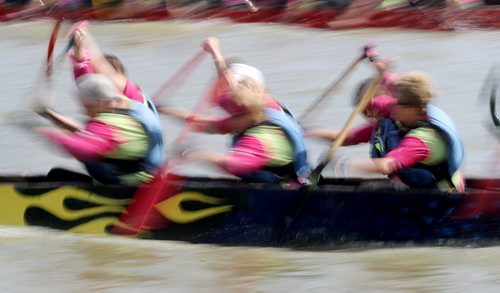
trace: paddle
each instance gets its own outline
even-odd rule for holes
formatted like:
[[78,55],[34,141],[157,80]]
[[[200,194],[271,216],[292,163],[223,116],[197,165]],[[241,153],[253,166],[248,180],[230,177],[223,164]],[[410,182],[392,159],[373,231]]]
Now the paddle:
[[245,3],[251,11],[253,13],[257,12],[260,9],[258,8],[257,8],[251,0],[244,0]]
[[485,79],[484,80],[480,90],[478,102],[483,105],[489,97],[489,112],[491,119],[493,123],[493,126],[489,125],[485,125],[486,129],[494,136],[498,139],[500,139],[498,130],[500,130],[500,119],[497,114],[496,104],[497,94],[499,90],[500,69],[500,65],[494,64],[490,69]]
[[49,86],[49,99],[47,104],[50,104],[54,102],[52,84],[52,79],[53,75],[54,67],[58,67],[63,61],[69,51],[74,45],[74,38],[68,38],[68,42],[63,50],[57,57],[55,63],[53,60],[53,53],[54,47],[63,19],[59,18],[56,23],[55,28],[50,38],[49,47],[47,58],[47,64],[45,74],[46,78],[46,82]]
[[[145,230],[151,230],[164,228],[168,224],[168,220],[157,211],[155,209],[155,205],[161,202],[178,191],[178,187],[172,183],[184,179],[180,176],[174,175],[170,171],[184,159],[181,158],[176,160],[172,159],[166,162],[155,171],[154,177],[151,181],[140,186],[134,196],[131,202],[119,218],[120,222],[111,229],[112,234],[136,235]],[[210,87],[198,102],[194,110],[194,115],[199,114],[206,104],[211,100],[212,92]],[[188,120],[174,141],[174,145],[177,146],[184,140],[191,128],[192,120]],[[213,84],[210,81],[209,85]]]
[[[459,219],[468,218],[477,218],[479,215],[484,216],[488,216],[490,211],[494,211],[491,207],[496,205],[495,198],[491,196],[491,191],[499,187],[497,179],[493,178],[485,178],[487,179],[475,180],[468,186],[473,191],[467,195],[464,202],[455,213],[454,217]],[[490,125],[485,125],[487,130],[498,140],[500,140],[499,130],[500,120],[496,113],[496,103],[498,87],[498,78],[500,78],[500,67],[497,65],[493,65],[483,83],[480,93],[479,100],[481,103],[487,97],[489,97],[489,109],[494,127]],[[493,156],[490,169],[488,175],[498,176],[498,162],[500,147],[496,147],[497,152]]]
[[[37,94],[36,92],[39,91],[42,85],[46,85],[49,91],[50,96],[52,93],[52,75],[54,67],[53,57],[54,53],[55,46],[59,32],[63,22],[63,18],[58,18],[55,23],[50,36],[47,49],[47,54],[45,63],[45,67],[42,73],[37,82],[37,85],[35,86],[35,94]],[[60,61],[61,59],[58,58],[58,61]],[[62,53],[65,54],[65,52]]]
[[360,62],[366,58],[369,58],[371,62],[376,61],[378,55],[376,51],[376,47],[372,44],[368,44],[363,47],[363,53],[358,57],[343,71],[339,77],[335,80],[324,90],[322,92],[313,102],[301,115],[298,119],[299,124],[303,123],[305,119],[321,102],[335,90],[336,90],[341,83],[354,69]]
[[[41,74],[37,79],[36,84],[30,92],[32,94],[28,94],[28,98],[24,102],[24,108],[31,105],[33,96],[38,95],[42,85],[46,86],[48,90],[48,95],[52,95],[52,76],[54,69],[54,67],[62,63],[66,54],[70,49],[73,45],[73,41],[71,39],[64,49],[56,59],[54,63],[54,55],[55,47],[60,30],[63,22],[63,18],[58,18],[55,22],[49,40],[47,48],[47,55],[45,61],[44,67]],[[12,122],[16,124],[23,121],[19,121],[15,117],[23,119],[27,117],[25,117],[19,113],[23,111],[18,111],[14,112],[3,113],[0,117],[0,124],[3,124],[5,120],[5,122]]]
[[363,112],[366,107],[375,94],[383,78],[384,71],[380,70],[376,77],[372,79],[367,89],[363,93],[360,99],[358,104],[344,125],[340,132],[338,136],[330,147],[325,158],[320,163],[313,171],[310,176],[310,180],[312,185],[316,185],[318,183],[321,173],[326,166],[333,158],[336,152],[346,139],[348,132],[358,115]]
[[499,127],[500,125],[500,120],[496,114],[496,101],[497,95],[498,85],[496,81],[493,81],[490,93],[490,113],[493,123],[496,127]]
[[155,104],[159,103],[158,99],[161,97],[168,88],[171,88],[175,83],[178,88],[185,80],[188,75],[203,59],[206,54],[205,50],[201,50],[185,63],[170,79],[163,83],[160,87],[152,96],[152,100]]
[[291,209],[294,211],[291,218],[286,217],[285,221],[285,225],[278,235],[278,242],[282,243],[285,239],[286,233],[291,225],[303,208],[312,191],[317,186],[322,171],[334,156],[337,150],[343,143],[351,126],[357,117],[366,107],[375,94],[383,78],[384,70],[379,70],[378,74],[371,81],[368,87],[364,91],[356,107],[344,125],[337,138],[330,147],[324,160],[322,160],[318,166],[314,169],[309,177],[310,184],[302,187],[299,193],[298,199]]

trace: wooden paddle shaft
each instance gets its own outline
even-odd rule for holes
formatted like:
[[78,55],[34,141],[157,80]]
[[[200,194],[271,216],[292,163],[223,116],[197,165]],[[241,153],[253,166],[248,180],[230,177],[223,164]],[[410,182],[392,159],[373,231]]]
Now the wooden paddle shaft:
[[342,145],[346,138],[349,130],[351,126],[354,122],[359,113],[360,113],[365,109],[369,102],[376,92],[378,87],[383,79],[383,71],[380,71],[378,75],[372,80],[368,88],[364,91],[362,96],[358,104],[355,109],[352,113],[342,129],[339,134],[337,138],[331,146],[328,151],[326,158],[313,170],[309,179],[312,185],[316,185],[319,180],[322,171],[326,166],[333,158],[338,148]]
[[381,71],[370,83],[369,87],[364,92],[358,104],[355,109],[352,113],[332,145],[328,152],[327,160],[330,161],[333,157],[338,149],[344,142],[347,136],[348,132],[358,115],[365,110],[366,107],[375,94],[383,78],[383,72]]
[[152,99],[154,102],[158,102],[159,97],[169,88],[174,84],[183,82],[191,71],[201,62],[206,54],[205,50],[201,50],[185,63],[170,79],[163,83],[157,91],[152,95]]
[[334,81],[324,90],[322,92],[316,99],[303,113],[298,120],[299,124],[303,122],[305,119],[312,111],[316,107],[329,95],[335,90],[336,90],[341,83],[352,71],[365,57],[365,55],[362,55],[352,62],[335,81]]

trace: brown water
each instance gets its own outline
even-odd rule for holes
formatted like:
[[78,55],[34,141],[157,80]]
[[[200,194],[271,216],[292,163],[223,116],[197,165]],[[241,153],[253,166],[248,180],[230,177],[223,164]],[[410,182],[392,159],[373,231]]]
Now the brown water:
[[[2,227],[0,237],[0,292],[74,292],[105,291],[148,292],[154,290],[177,292],[299,292],[307,290],[317,292],[337,290],[341,292],[370,291],[419,292],[498,291],[500,278],[499,267],[496,257],[500,254],[499,248],[388,248],[318,252],[305,252],[265,248],[220,247],[160,241],[145,241],[112,237],[105,238],[59,233],[46,230]],[[382,54],[387,57],[400,56],[395,71],[424,70],[432,76],[439,91],[436,104],[447,110],[454,119],[463,137],[466,149],[465,175],[470,176],[494,176],[496,142],[483,124],[489,123],[487,106],[478,103],[479,89],[492,63],[499,61],[500,31],[429,32],[388,30],[323,31],[268,24],[245,24],[231,25],[223,21],[194,23],[179,22],[92,24],[91,30],[104,50],[120,57],[128,68],[129,76],[147,92],[152,93],[200,49],[201,41],[208,36],[220,37],[223,53],[240,53],[247,63],[255,65],[264,72],[273,94],[300,114],[339,73],[359,55],[361,46],[369,40],[379,44]],[[23,97],[34,87],[44,59],[51,22],[40,22],[1,24],[0,29],[0,87],[4,92],[1,98],[3,113],[22,108]],[[59,152],[37,136],[15,127],[4,120],[0,126],[0,173],[44,173],[56,165],[82,170],[79,164]],[[361,64],[339,91],[315,112],[307,123],[310,128],[341,128],[351,110],[350,97],[357,82],[373,73],[373,68]],[[175,94],[165,98],[163,103],[192,108],[202,93],[207,82],[214,74],[213,65],[207,58]],[[66,62],[56,74],[57,97],[52,105],[59,111],[79,118],[79,108],[72,95],[74,88],[69,66]],[[172,142],[182,125],[169,118],[163,118],[167,148],[172,149]],[[212,148],[223,150],[228,141],[223,136],[204,136],[197,139]],[[311,153],[311,162],[315,162],[327,146],[312,140],[307,142]],[[197,175],[221,175],[208,167],[191,166],[185,171]],[[367,156],[367,146],[343,150],[344,155]],[[64,40],[60,40],[55,52],[61,52]]]

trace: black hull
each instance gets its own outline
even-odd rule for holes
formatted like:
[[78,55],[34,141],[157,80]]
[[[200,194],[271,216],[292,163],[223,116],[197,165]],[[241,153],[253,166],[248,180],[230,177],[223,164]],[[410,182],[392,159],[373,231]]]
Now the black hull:
[[[267,246],[314,248],[362,245],[367,243],[437,245],[482,245],[496,243],[500,238],[500,180],[484,179],[469,180],[470,190],[464,194],[450,194],[427,190],[398,191],[392,188],[368,187],[364,179],[331,180],[313,189],[288,189],[277,185],[263,184],[247,184],[234,181],[191,178],[170,183],[177,191],[155,206],[155,210],[164,218],[164,226],[140,233],[137,237],[226,245]],[[63,182],[46,182],[44,177],[0,177],[0,196],[5,198],[0,205],[0,225],[34,225],[77,232],[111,234],[112,226],[119,225],[118,219],[134,194],[134,190],[117,186],[95,187],[87,184]]]

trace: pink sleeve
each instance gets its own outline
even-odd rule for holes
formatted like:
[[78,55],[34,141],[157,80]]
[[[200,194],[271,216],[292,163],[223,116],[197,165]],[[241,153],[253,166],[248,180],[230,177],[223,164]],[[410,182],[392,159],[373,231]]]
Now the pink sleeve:
[[239,139],[235,146],[231,150],[222,163],[222,168],[231,174],[237,175],[245,175],[255,171],[261,170],[265,166],[269,159],[263,145],[261,143],[258,139],[252,136],[245,135]]
[[43,133],[50,139],[54,141],[65,149],[69,153],[79,160],[85,162],[101,158],[106,154],[117,149],[117,142],[113,135],[112,129],[107,125],[101,122],[96,121],[92,121],[87,125],[86,130],[77,132],[73,134],[67,135],[54,131],[47,131]]
[[210,127],[214,129],[219,133],[224,134],[231,133],[232,131],[232,127],[229,122],[230,122],[232,117],[223,117],[225,118],[220,118],[210,122],[208,122],[209,126]]
[[73,71],[75,80],[76,80],[83,75],[91,73],[95,73],[91,63],[90,55],[89,51],[84,49],[83,54],[83,60],[80,61],[75,59],[73,51],[70,55],[71,60],[73,67]]
[[141,103],[145,103],[144,97],[142,92],[141,90],[136,84],[129,80],[128,79],[123,92],[124,95],[132,100],[133,100],[137,101]]
[[374,126],[371,124],[365,124],[353,129],[347,136],[343,144],[344,146],[353,145],[370,142],[371,137],[374,130]]
[[392,171],[395,171],[411,167],[415,164],[421,162],[427,158],[430,154],[430,150],[428,146],[420,139],[414,136],[407,136],[402,139],[400,144],[395,149],[388,153],[385,157],[388,158],[392,158],[393,162],[391,167]]

